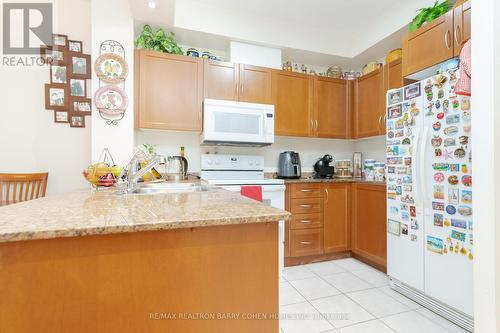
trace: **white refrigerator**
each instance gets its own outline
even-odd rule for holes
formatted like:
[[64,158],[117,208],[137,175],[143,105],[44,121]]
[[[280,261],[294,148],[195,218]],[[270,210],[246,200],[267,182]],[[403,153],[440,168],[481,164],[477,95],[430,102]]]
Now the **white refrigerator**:
[[468,330],[473,331],[473,228],[472,199],[471,112],[470,97],[454,94],[458,71],[450,68],[443,73],[398,89],[387,91],[386,151],[387,155],[387,272],[391,279],[391,287]]

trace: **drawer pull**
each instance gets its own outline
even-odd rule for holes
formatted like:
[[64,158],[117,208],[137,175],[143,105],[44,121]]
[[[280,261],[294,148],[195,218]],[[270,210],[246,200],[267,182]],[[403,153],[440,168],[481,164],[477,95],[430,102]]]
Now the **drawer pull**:
[[314,243],[311,241],[301,241],[300,244],[305,245],[311,245]]
[[312,221],[310,220],[300,220],[300,222],[305,224],[312,223]]
[[308,189],[302,189],[299,191],[304,192],[311,192],[314,190]]
[[310,204],[301,204],[300,207],[305,208],[312,208],[312,205]]

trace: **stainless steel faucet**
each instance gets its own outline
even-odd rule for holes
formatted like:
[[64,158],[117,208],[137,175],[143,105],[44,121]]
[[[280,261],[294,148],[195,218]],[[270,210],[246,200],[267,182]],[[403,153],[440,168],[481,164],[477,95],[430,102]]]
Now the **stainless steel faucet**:
[[[146,173],[157,166],[162,163],[166,163],[166,157],[159,155],[152,155],[142,149],[136,149],[132,157],[126,165],[124,169],[120,175],[119,174],[118,180],[121,185],[122,186],[118,186],[120,192],[124,192],[123,185],[126,185],[126,192],[132,192],[138,188],[138,183],[139,179],[143,177]],[[140,160],[145,160],[145,159],[149,161],[144,167],[140,167]],[[122,179],[126,172],[126,182]]]

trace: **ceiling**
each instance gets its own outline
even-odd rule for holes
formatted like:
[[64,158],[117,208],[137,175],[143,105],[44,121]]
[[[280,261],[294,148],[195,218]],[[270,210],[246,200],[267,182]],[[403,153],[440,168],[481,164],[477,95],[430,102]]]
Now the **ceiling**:
[[204,46],[189,41],[194,38],[193,32],[203,32],[207,38],[212,43],[211,48],[218,48],[229,40],[236,40],[282,48],[284,55],[288,53],[295,57],[307,54],[306,59],[330,63],[334,60],[342,64],[354,59],[379,57],[392,47],[398,47],[405,27],[415,14],[416,9],[434,4],[434,0],[415,0],[411,1],[391,0],[256,0],[249,1],[229,0],[155,0],[156,8],[152,9],[147,6],[149,0],[129,0],[137,23],[147,22],[154,25],[168,27],[178,32],[178,36],[185,39],[186,44]]

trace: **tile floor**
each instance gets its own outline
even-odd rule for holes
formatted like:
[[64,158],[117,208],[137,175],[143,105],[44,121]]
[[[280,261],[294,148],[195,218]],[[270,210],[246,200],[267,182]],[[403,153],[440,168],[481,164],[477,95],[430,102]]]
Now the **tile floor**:
[[286,268],[280,282],[280,311],[283,317],[288,317],[280,321],[281,333],[334,333],[415,333],[419,332],[434,333],[455,332],[466,333],[466,331],[389,288],[387,275],[351,258],[344,259]]

